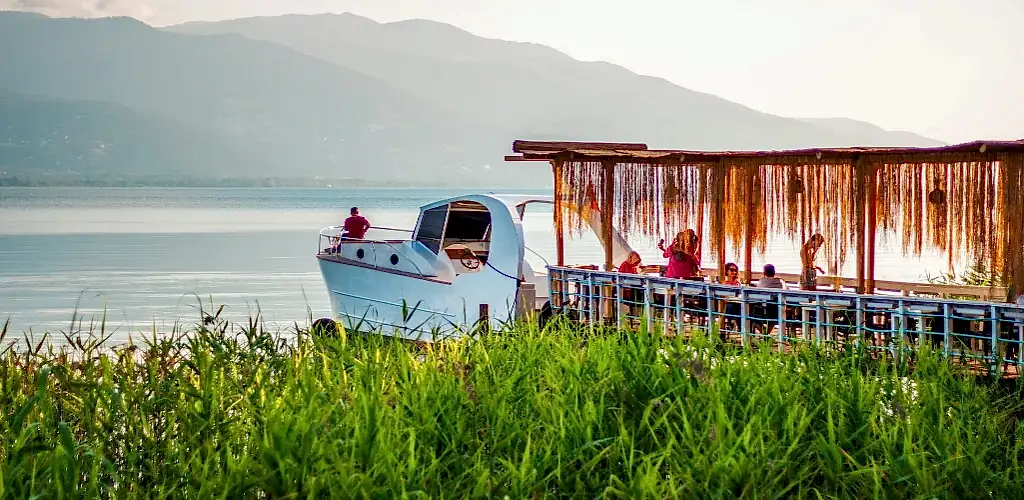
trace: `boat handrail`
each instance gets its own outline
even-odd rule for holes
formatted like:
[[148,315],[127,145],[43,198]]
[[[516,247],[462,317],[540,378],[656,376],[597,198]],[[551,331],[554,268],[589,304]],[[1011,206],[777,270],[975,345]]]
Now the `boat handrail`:
[[[397,241],[412,241],[412,239],[391,240],[368,238],[357,238],[343,237],[339,234],[332,234],[329,232],[343,230],[344,226],[329,226],[320,230],[319,234],[321,237],[332,238],[338,241],[355,241],[369,243],[393,243]],[[371,226],[371,229],[375,229],[399,232],[413,233],[412,230]]]
[[539,253],[529,247],[525,245],[524,244],[524,248],[535,255],[543,261],[545,266],[550,266],[550,264],[548,260]]
[[339,228],[341,226],[331,226],[320,231],[320,243],[317,254],[324,253],[323,242],[325,238],[328,243],[328,247],[343,242],[369,244],[374,254],[374,268],[380,267],[376,263],[376,255],[377,245],[385,245],[391,249],[395,254],[399,255],[413,266],[420,275],[426,275],[416,263],[415,259],[411,259],[394,244],[399,243],[409,243],[415,241],[410,239],[397,241],[351,238],[341,236],[332,234],[325,234],[326,231]]
[[375,229],[388,231],[408,233],[411,234],[415,231],[414,230],[408,229],[394,228],[379,226],[370,226],[370,229]]
[[411,239],[405,239],[387,240],[381,239],[357,238],[343,237],[339,235],[320,235],[323,237],[333,239],[339,241],[351,242],[374,243],[398,243],[416,241]]

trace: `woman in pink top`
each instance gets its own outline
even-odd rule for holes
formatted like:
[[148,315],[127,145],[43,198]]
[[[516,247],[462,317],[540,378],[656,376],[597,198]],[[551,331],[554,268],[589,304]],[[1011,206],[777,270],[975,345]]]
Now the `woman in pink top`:
[[701,253],[699,239],[691,228],[683,232],[679,232],[670,247],[666,248],[663,239],[659,244],[659,249],[663,249],[663,256],[669,259],[665,277],[677,279],[689,279],[699,276]]

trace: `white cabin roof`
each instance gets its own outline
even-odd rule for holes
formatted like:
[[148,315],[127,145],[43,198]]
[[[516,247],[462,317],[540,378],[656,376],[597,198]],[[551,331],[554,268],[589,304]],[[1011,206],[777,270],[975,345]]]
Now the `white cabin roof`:
[[553,203],[555,198],[551,195],[527,195],[505,194],[468,194],[436,201],[420,207],[420,212],[433,208],[460,201],[472,201],[480,203],[492,211],[504,207],[510,214],[516,214],[516,207],[525,203]]

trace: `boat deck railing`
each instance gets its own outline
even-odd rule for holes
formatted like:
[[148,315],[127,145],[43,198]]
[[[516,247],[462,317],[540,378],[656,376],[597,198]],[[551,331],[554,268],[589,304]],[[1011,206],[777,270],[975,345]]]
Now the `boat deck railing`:
[[[416,259],[410,258],[401,247],[412,240],[408,238],[397,239],[367,238],[350,238],[341,235],[343,231],[343,226],[330,226],[320,230],[317,256],[336,256],[360,263],[364,265],[376,268],[385,268],[393,270],[398,266],[409,266],[406,271],[424,275],[423,271],[416,263]],[[370,230],[376,232],[386,232],[412,234],[411,230],[371,226]]]
[[548,266],[551,308],[579,321],[621,327],[644,327],[683,334],[697,330],[709,333],[714,329],[722,339],[747,344],[772,338],[780,351],[799,342],[854,344],[877,350],[911,349],[926,342],[946,355],[995,366],[1002,363],[1020,365],[1020,349],[1024,341],[1024,308],[1013,304],[925,297],[759,288],[751,286],[734,286],[696,281],[553,266]]

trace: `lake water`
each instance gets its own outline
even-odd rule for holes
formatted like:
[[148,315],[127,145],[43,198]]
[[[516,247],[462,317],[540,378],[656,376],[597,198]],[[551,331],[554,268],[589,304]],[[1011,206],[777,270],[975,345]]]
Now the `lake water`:
[[[12,332],[70,331],[73,317],[82,319],[85,327],[104,318],[115,342],[144,333],[167,332],[176,324],[195,325],[200,301],[207,311],[224,304],[226,316],[241,322],[259,310],[263,319],[272,326],[287,327],[330,314],[327,295],[315,258],[320,228],[341,223],[355,205],[377,226],[412,228],[420,205],[474,190],[434,189],[84,188],[0,188],[0,323],[9,318]],[[936,255],[909,260],[881,245],[876,274],[879,279],[920,280],[926,271],[935,273],[944,269],[944,260]],[[554,261],[554,240],[550,212],[529,215],[523,224],[530,247],[549,261]],[[795,272],[799,266],[795,244],[780,240],[771,242],[766,257],[755,256],[755,267],[769,260],[784,272]],[[604,258],[593,234],[587,234],[566,249],[569,261],[598,263]],[[634,242],[647,263],[663,261],[651,242]],[[535,268],[545,264],[535,255],[527,254]],[[528,194],[547,194],[547,190],[516,190]],[[851,265],[843,273],[852,274]]]

